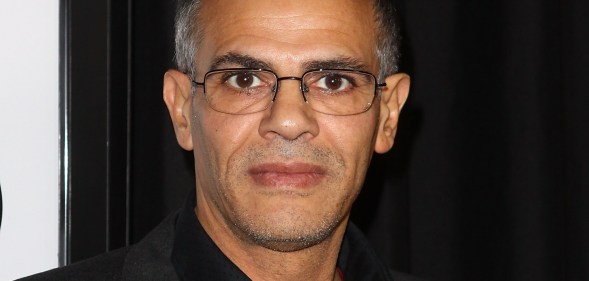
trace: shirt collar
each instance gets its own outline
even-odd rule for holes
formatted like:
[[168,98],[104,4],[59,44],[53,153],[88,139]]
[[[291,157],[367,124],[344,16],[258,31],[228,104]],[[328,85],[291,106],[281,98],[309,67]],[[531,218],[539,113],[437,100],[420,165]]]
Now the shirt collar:
[[[191,192],[188,199],[179,214],[175,229],[175,235],[171,257],[173,265],[180,279],[184,281],[203,280],[251,280],[234,264],[226,257],[207,234],[200,223],[194,211],[195,201],[195,192]],[[349,223],[344,237],[338,258],[337,266],[341,269],[346,280],[392,280],[388,269],[384,267],[373,251],[361,232],[353,224]]]
[[171,259],[175,269],[180,279],[184,281],[201,280],[250,280],[243,272],[226,257],[207,234],[198,220],[194,211],[195,201],[195,195],[192,191],[186,203],[180,212],[176,225],[175,237],[173,246]]

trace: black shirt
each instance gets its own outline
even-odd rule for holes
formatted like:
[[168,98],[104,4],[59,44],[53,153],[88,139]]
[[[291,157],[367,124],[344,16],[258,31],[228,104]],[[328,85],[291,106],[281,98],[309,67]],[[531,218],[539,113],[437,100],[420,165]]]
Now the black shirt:
[[[205,280],[251,280],[234,264],[226,257],[207,234],[198,220],[194,211],[195,199],[193,192],[179,214],[175,229],[175,237],[172,252],[172,262],[179,277],[182,281]],[[379,260],[360,231],[351,223],[349,223],[343,240],[337,263],[343,274],[346,281],[355,280],[393,280],[391,273]]]

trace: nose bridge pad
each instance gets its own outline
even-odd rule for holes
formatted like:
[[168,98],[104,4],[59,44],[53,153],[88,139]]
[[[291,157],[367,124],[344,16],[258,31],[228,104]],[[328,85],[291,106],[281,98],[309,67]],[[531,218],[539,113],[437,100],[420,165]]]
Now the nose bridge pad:
[[309,89],[303,82],[303,80],[301,80],[300,86],[301,92],[303,96],[305,102],[308,102],[307,97],[307,96]]
[[288,76],[286,77],[281,77],[277,78],[277,81],[273,88],[273,95],[272,102],[274,102],[276,98],[278,92],[280,88],[280,82],[284,80],[295,80],[299,81],[299,88],[300,92],[302,95],[305,103],[307,102],[307,98],[306,93],[308,89],[303,83],[303,81],[301,77]]

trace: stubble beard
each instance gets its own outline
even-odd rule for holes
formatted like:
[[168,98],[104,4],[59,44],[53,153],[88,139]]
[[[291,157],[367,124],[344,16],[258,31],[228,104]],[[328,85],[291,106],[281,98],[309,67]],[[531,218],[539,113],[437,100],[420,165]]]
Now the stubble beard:
[[[290,141],[281,141],[286,142],[267,147],[255,146],[249,148],[237,158],[229,162],[227,174],[219,180],[220,189],[227,205],[228,212],[222,212],[228,225],[234,234],[241,240],[247,243],[260,246],[274,251],[285,252],[299,251],[318,244],[328,239],[350,211],[344,209],[349,207],[360,190],[349,190],[343,193],[339,192],[344,186],[345,163],[342,157],[329,149],[317,147],[306,143],[294,143]],[[295,159],[316,163],[320,163],[328,169],[328,175],[320,187],[312,187],[329,189],[326,194],[341,197],[339,198],[326,198],[325,201],[331,203],[326,206],[316,206],[317,213],[310,214],[294,207],[280,210],[280,214],[255,213],[251,208],[240,203],[240,184],[250,181],[246,172],[249,167],[266,159],[277,159]],[[276,191],[277,195],[270,193],[257,195],[269,200],[274,196],[284,196],[285,191]],[[311,194],[294,192],[288,196],[299,197],[314,196]],[[219,202],[217,202],[218,208],[223,208]],[[254,193],[259,191],[245,190]]]

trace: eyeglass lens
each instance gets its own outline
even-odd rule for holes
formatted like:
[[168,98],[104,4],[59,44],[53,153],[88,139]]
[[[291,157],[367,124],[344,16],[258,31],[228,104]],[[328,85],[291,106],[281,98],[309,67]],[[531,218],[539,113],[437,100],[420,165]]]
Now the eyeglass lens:
[[[361,72],[346,70],[318,70],[305,73],[300,80],[304,97],[310,107],[314,110],[322,113],[334,115],[348,115],[361,113],[369,109],[375,96],[376,81],[373,75]],[[205,77],[205,95],[210,107],[221,112],[233,114],[247,114],[262,111],[268,108],[278,94],[278,78],[273,72],[262,70],[234,69],[232,70],[221,70],[209,72]]]

